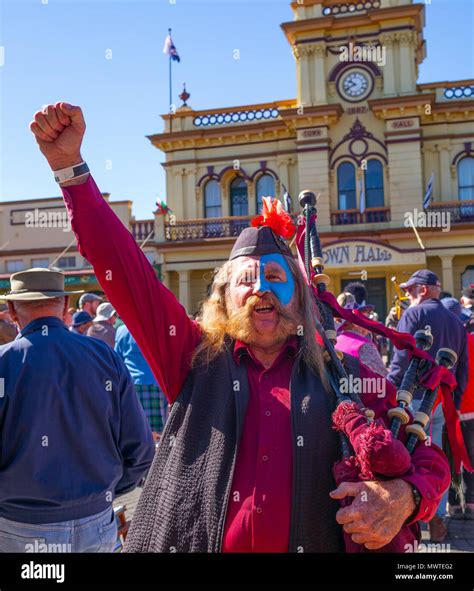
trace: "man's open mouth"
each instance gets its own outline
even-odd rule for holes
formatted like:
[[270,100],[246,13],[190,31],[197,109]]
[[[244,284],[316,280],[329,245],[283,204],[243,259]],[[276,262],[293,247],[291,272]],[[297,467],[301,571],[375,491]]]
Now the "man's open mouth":
[[276,308],[271,304],[266,303],[264,304],[259,304],[255,306],[254,311],[258,314],[265,314],[273,312]]

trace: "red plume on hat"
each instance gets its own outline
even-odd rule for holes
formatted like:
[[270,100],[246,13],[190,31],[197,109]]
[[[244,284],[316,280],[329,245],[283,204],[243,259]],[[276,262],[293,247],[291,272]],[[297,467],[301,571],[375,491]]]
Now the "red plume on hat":
[[270,197],[262,197],[263,203],[261,214],[252,219],[251,225],[254,227],[268,226],[278,235],[285,239],[289,239],[294,235],[296,228],[291,216],[285,211],[281,202],[277,199],[273,199]]

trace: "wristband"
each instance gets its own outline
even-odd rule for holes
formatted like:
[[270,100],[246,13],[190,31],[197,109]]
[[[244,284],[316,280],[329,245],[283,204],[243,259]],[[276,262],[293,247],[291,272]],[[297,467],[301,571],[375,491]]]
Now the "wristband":
[[421,495],[417,487],[410,483],[407,483],[411,486],[415,505],[415,509],[406,521],[405,523],[409,523],[415,518],[419,511],[422,499]]
[[89,168],[86,162],[82,162],[73,166],[58,170],[53,172],[54,178],[57,183],[61,183],[78,178],[85,175],[89,173]]

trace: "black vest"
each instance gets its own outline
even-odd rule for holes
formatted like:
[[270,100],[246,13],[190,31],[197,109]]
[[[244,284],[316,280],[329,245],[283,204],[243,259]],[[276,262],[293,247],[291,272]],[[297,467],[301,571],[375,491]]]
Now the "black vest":
[[[125,545],[125,552],[217,552],[221,550],[227,507],[249,392],[246,366],[234,363],[231,343],[209,366],[192,369],[172,409],[136,510]],[[289,552],[344,552],[342,529],[334,518],[340,505],[327,494],[336,487],[331,468],[340,457],[338,437],[331,424],[331,414],[334,404],[332,395],[327,393],[320,380],[302,361],[301,350],[295,359],[290,384],[293,457],[293,480]]]

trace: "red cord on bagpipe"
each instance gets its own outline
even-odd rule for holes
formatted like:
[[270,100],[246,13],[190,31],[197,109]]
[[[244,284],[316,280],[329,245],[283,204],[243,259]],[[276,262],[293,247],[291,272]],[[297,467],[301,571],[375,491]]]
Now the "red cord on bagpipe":
[[[379,322],[370,319],[359,312],[342,308],[338,303],[334,295],[328,291],[318,293],[312,282],[313,277],[308,278],[304,262],[304,246],[306,230],[305,224],[297,224],[296,243],[300,265],[307,282],[315,297],[329,306],[335,316],[367,329],[392,341],[395,347],[399,349],[408,350],[410,358],[417,357],[424,359],[430,364],[431,368],[420,378],[419,385],[432,390],[438,388],[438,396],[434,408],[441,402],[445,419],[448,438],[452,452],[455,470],[460,473],[462,464],[466,470],[473,472],[465,446],[458,417],[452,397],[452,392],[457,383],[455,377],[446,367],[436,364],[433,358],[427,352],[420,349],[416,346],[414,337],[410,334],[396,331],[385,326]],[[312,224],[317,216],[314,216],[311,222]]]

